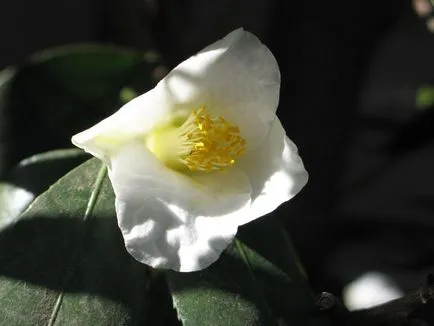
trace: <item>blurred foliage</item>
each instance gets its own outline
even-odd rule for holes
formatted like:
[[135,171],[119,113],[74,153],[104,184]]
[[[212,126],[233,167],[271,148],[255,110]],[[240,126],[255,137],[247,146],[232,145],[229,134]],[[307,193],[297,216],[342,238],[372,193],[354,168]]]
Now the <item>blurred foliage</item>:
[[427,85],[420,87],[417,91],[416,98],[416,102],[415,104],[418,109],[427,109],[434,106],[434,86],[432,85]]
[[83,45],[79,46],[70,46],[41,52],[33,56],[23,65],[6,69],[0,73],[0,176],[10,167],[24,157],[47,150],[70,146],[70,136],[88,127],[115,111],[123,104],[122,89],[128,87],[138,93],[143,93],[154,85],[153,71],[158,65],[158,56],[154,53],[142,53],[108,46],[92,45]]

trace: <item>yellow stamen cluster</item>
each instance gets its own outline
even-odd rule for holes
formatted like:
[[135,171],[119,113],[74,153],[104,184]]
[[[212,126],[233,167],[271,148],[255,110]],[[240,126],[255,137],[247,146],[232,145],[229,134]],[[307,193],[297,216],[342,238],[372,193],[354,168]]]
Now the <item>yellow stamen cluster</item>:
[[178,153],[180,160],[192,171],[201,171],[208,172],[223,169],[234,164],[237,157],[241,156],[245,153],[246,145],[246,141],[240,134],[239,127],[228,122],[222,117],[212,117],[206,110],[204,106],[197,110],[193,111],[179,129],[180,133],[181,143],[180,149]]

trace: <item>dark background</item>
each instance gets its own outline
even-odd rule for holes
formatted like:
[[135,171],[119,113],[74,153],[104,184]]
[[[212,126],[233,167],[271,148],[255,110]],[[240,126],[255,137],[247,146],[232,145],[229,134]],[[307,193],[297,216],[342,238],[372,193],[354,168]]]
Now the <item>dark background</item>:
[[[122,0],[30,1],[1,2],[0,36],[1,44],[0,67],[19,64],[35,51],[58,45],[87,42],[123,45],[140,50],[154,50],[161,54],[163,66],[169,69],[230,31],[241,26],[257,35],[274,53],[279,63],[282,75],[282,89],[278,114],[290,136],[296,143],[310,175],[310,182],[299,196],[277,211],[284,217],[290,233],[316,291],[328,290],[337,293],[349,282],[366,272],[379,271],[389,276],[405,291],[416,288],[434,268],[434,171],[434,110],[420,110],[415,106],[417,90],[422,86],[434,84],[434,40],[426,25],[426,19],[417,16],[410,0],[348,2],[344,1],[225,0],[215,1],[191,0]],[[0,128],[16,130],[20,126],[12,124],[14,112],[9,112],[0,123]],[[44,149],[35,145],[14,156],[14,161]],[[0,129],[0,151],[14,143],[14,138],[3,135]],[[59,139],[62,146],[70,146],[69,139]],[[20,113],[25,120],[25,111]]]

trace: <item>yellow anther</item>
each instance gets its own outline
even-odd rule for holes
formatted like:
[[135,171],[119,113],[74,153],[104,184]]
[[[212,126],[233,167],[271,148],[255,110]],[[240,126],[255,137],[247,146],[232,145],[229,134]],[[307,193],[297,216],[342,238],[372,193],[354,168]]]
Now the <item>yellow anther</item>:
[[221,170],[235,163],[235,159],[244,154],[246,146],[246,142],[240,134],[239,127],[231,124],[222,117],[212,117],[206,110],[204,106],[192,112],[191,114],[180,128],[180,134],[182,147],[185,151],[180,156],[180,160],[192,171],[206,171]]
[[169,125],[158,128],[147,137],[146,141],[146,145],[151,152],[168,166],[175,169],[181,170],[186,167],[191,171],[199,171],[206,172],[222,170],[234,164],[237,158],[245,153],[247,143],[240,133],[239,127],[230,123],[222,117],[213,117],[206,110],[203,105],[200,109],[194,110],[180,126]]

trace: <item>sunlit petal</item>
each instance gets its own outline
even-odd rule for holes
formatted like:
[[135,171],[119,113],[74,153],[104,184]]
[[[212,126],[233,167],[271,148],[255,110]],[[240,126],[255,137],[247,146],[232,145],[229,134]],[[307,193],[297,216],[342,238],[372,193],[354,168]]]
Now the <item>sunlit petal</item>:
[[250,184],[244,174],[236,169],[231,169],[215,177],[211,174],[191,177],[174,171],[167,168],[139,143],[132,143],[122,148],[112,159],[109,172],[116,196],[116,203],[119,225],[124,237],[127,249],[137,260],[157,268],[169,268],[182,271],[190,271],[204,268],[217,259],[235,235],[238,226],[235,217],[238,211],[242,211],[250,204]]
[[161,88],[156,87],[150,91],[134,99],[126,104],[119,110],[112,115],[98,123],[92,127],[72,137],[72,143],[77,146],[84,149],[88,152],[97,157],[106,161],[108,157],[124,144],[133,139],[150,131],[154,126],[168,117],[171,109],[161,92]]
[[188,59],[173,69],[161,83],[165,86],[167,96],[177,108],[189,108],[204,105],[211,111],[224,117],[230,122],[239,126],[242,134],[251,148],[262,141],[267,133],[275,114],[279,99],[280,81],[280,73],[276,60],[268,48],[254,35],[241,29],[237,29],[224,38],[209,46],[196,55]]
[[308,176],[294,144],[289,139],[275,114],[279,99],[280,73],[276,60],[268,48],[250,33],[239,28],[177,66],[152,90],[134,99],[108,118],[72,138],[73,143],[106,162],[116,197],[116,209],[118,221],[128,252],[137,260],[156,268],[168,268],[185,272],[203,269],[215,261],[232,240],[239,226],[267,214],[297,194],[307,181]]
[[239,216],[238,223],[242,225],[256,218],[269,213],[274,210],[280,205],[295,196],[304,186],[307,182],[308,178],[308,174],[304,167],[296,146],[287,136],[279,120],[276,118],[273,123],[271,130],[265,141],[258,147],[240,160],[238,166],[248,175],[252,189],[251,200],[251,213]]

